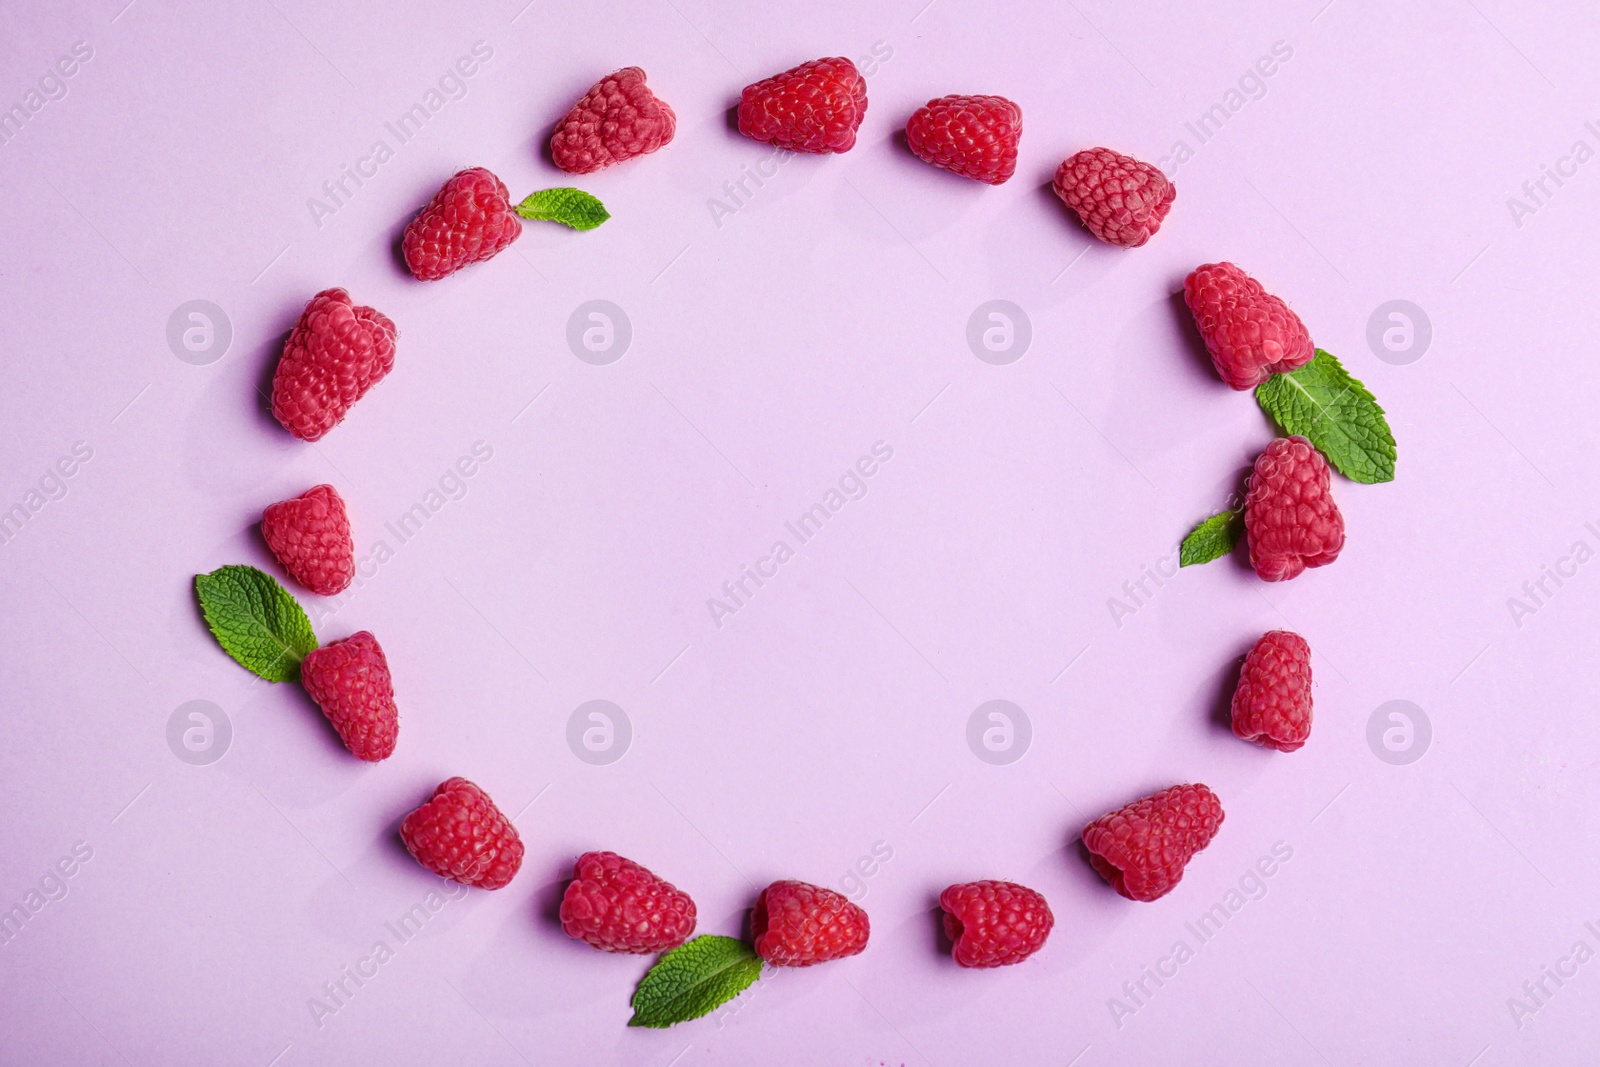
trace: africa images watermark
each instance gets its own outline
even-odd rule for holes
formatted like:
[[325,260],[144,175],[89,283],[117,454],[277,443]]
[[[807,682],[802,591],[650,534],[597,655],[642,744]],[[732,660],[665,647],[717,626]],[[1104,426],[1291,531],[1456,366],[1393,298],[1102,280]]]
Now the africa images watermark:
[[1183,122],[1184,134],[1175,141],[1166,154],[1157,160],[1157,165],[1169,179],[1174,178],[1180,169],[1196,155],[1198,148],[1215,138],[1230,121],[1250,104],[1265,97],[1268,91],[1268,83],[1294,56],[1294,50],[1286,41],[1278,40],[1238,77],[1234,86],[1225,90],[1220,99],[1193,119]]
[[566,732],[568,747],[579,760],[592,766],[606,766],[620,760],[629,750],[633,736],[632,722],[626,711],[613,701],[597,698],[580,704],[568,717]]
[[1578,974],[1581,967],[1595,957],[1595,951],[1587,938],[1592,937],[1600,944],[1600,925],[1588,920],[1584,925],[1585,937],[1578,938],[1566,953],[1556,958],[1554,964],[1541,964],[1539,972],[1534,978],[1524,981],[1520,990],[1521,996],[1512,996],[1507,999],[1507,1006],[1512,1020],[1518,1030],[1522,1029]]
[[1536,614],[1551,601],[1567,582],[1577,577],[1581,567],[1596,557],[1596,544],[1600,544],[1600,526],[1593,522],[1586,522],[1583,528],[1585,536],[1580,537],[1552,562],[1542,566],[1536,576],[1524,581],[1519,595],[1508,596],[1506,603],[1512,621],[1517,629],[1522,629],[1528,617]]
[[70,91],[69,81],[94,57],[94,48],[85,40],[80,39],[71,45],[68,52],[58,57],[37,79],[34,85],[26,90],[18,101],[5,110],[0,110],[0,147],[7,145],[21,134],[23,130],[48,104],[64,99]]
[[[1160,591],[1178,575],[1181,565],[1181,541],[1154,560],[1141,565],[1137,575],[1124,581],[1118,593],[1107,598],[1106,607],[1116,629],[1122,629],[1128,619],[1149,605]],[[1236,510],[1242,506],[1242,494],[1236,492],[1229,497],[1226,510]]]
[[493,445],[479,439],[442,472],[433,484],[407,509],[394,519],[384,522],[383,529],[390,536],[378,538],[366,552],[357,554],[353,581],[345,590],[330,597],[321,597],[309,602],[308,613],[316,625],[321,625],[343,609],[378,572],[397,555],[399,548],[416,538],[428,523],[451,503],[463,500],[470,490],[470,482],[494,456]]
[[1171,550],[1150,563],[1142,564],[1138,575],[1125,581],[1120,590],[1121,595],[1107,597],[1106,606],[1116,627],[1121,630],[1127,619],[1149,604],[1160,590],[1178,574],[1181,547],[1175,544]]
[[84,840],[74,842],[69,851],[48,867],[35,886],[30,887],[19,900],[0,912],[0,948],[10,944],[47,905],[64,899],[70,891],[68,882],[94,857],[94,848]]
[[1177,977],[1182,967],[1196,958],[1200,950],[1217,936],[1228,922],[1250,903],[1265,899],[1269,890],[1268,882],[1294,855],[1293,847],[1281,840],[1272,845],[1269,854],[1263,855],[1237,879],[1236,884],[1228,889],[1219,900],[1193,920],[1184,922],[1185,936],[1177,939],[1167,953],[1141,968],[1137,976],[1124,982],[1119,994],[1108,998],[1107,1007],[1118,1029],[1122,1028],[1127,1020],[1144,1009],[1167,983]]
[[0,511],[0,545],[8,544],[20,534],[25,525],[49,504],[65,498],[69,491],[69,481],[94,457],[94,450],[87,442],[79,440],[72,445],[69,453],[61,456],[43,472],[34,485],[27,489],[16,502]]
[[715,628],[721,629],[726,619],[743,609],[766,583],[777,576],[781,567],[797,555],[795,546],[808,544],[849,502],[860,500],[868,494],[868,483],[894,455],[894,449],[882,439],[871,445],[870,453],[860,456],[815,503],[784,525],[786,537],[777,538],[767,552],[748,565],[742,565],[737,576],[723,583],[720,596],[708,597],[707,606]]
[[[741,164],[738,175],[724,182],[718,196],[709,197],[705,203],[717,230],[722,229],[726,221],[745,207],[766,184],[778,176],[781,167],[793,159],[797,153],[789,149],[775,148],[752,164]],[[894,48],[882,39],[874,42],[868,55],[856,60],[855,64],[863,79],[870,79],[894,57]]]
[[191,766],[208,766],[220,760],[230,748],[233,736],[231,720],[224,710],[214,702],[196,698],[178,706],[170,715],[165,728],[165,735],[169,748],[180,761]]
[[342,965],[335,977],[322,982],[320,995],[308,998],[307,1007],[318,1029],[323,1029],[327,1019],[347,1007],[362,988],[381,973],[381,968],[393,960],[399,949],[416,938],[427,924],[449,904],[466,896],[470,888],[457,882],[439,879],[440,888],[429,891],[423,899],[394,919],[383,924],[385,936],[377,938],[368,951],[349,964]]
[[326,219],[334,215],[351,201],[367,182],[377,177],[382,167],[394,158],[399,148],[413,140],[433,118],[450,103],[464,99],[469,94],[469,82],[494,55],[493,47],[480,39],[438,77],[435,84],[426,89],[419,99],[393,119],[383,124],[383,132],[353,164],[341,164],[339,173],[323,183],[319,196],[308,197],[306,204],[311,219],[319,230]]
[[1597,155],[1596,145],[1600,143],[1600,124],[1591,119],[1584,124],[1585,137],[1578,137],[1569,149],[1550,163],[1541,164],[1538,175],[1524,181],[1520,189],[1521,196],[1513,195],[1507,198],[1506,205],[1515,228],[1521,230],[1530,218],[1547,205],[1567,183],[1578,176],[1582,167]]
[[1006,766],[1021,760],[1031,746],[1033,731],[1031,719],[1025,710],[1015,703],[1004,699],[991,699],[978,706],[969,716],[965,726],[965,734],[969,749],[981,761],[992,766]]
[[[1172,545],[1170,549],[1152,561],[1141,565],[1137,575],[1124,581],[1118,595],[1107,597],[1106,606],[1114,625],[1120,630],[1128,619],[1150,604],[1158,593],[1178,574],[1181,566],[1182,541]],[[1237,512],[1243,509],[1245,492],[1241,487],[1230,492],[1223,510]]]
[[882,838],[872,844],[869,852],[863,853],[838,881],[838,890],[851,900],[858,903],[868,895],[870,882],[895,855],[894,849]]

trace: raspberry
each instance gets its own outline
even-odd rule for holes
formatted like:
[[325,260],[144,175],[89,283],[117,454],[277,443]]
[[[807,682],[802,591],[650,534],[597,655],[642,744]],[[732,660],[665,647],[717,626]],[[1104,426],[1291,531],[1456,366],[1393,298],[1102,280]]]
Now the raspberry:
[[949,886],[940,895],[944,929],[953,944],[953,958],[962,967],[985,968],[1016,964],[1026,959],[1043,946],[1053,926],[1053,915],[1044,897],[1035,890],[1009,882],[985,880]]
[[1187,861],[1210,843],[1225,817],[1216,795],[1203,784],[1173,786],[1098,818],[1083,830],[1082,837],[1094,869],[1121,895],[1135,901],[1152,901],[1167,894],[1181,881]]
[[1307,568],[1323,566],[1337,559],[1345,540],[1344,520],[1330,492],[1330,466],[1318,450],[1303,436],[1276,439],[1255,461],[1245,501],[1245,525],[1251,563],[1259,577],[1268,581],[1291,580]]
[[1183,296],[1220,377],[1235,390],[1250,390],[1275,373],[1290,372],[1310,362],[1316,353],[1306,327],[1282,299],[1266,292],[1261,284],[1230,262],[1201,265],[1186,277]]
[[334,288],[320,292],[310,301],[286,341],[274,377],[271,406],[274,416],[294,437],[316,442],[343,419],[351,406],[393,368],[397,331],[391,320],[370,307],[355,306],[346,290]]
[[1159,228],[1175,200],[1176,188],[1158,168],[1104,147],[1077,152],[1062,162],[1053,180],[1054,191],[1098,240],[1125,248],[1143,246]]
[[814,60],[743,88],[738,109],[738,129],[744,135],[789,151],[812,153],[835,153],[848,151],[855,145],[856,135],[867,109],[866,83],[850,59],[837,57]]
[[912,152],[924,161],[968,178],[994,185],[1002,184],[1014,174],[1017,160],[1018,144],[1022,131],[1022,114],[1019,105],[1001,96],[949,95],[929,102],[913,114],[906,126],[907,141]]
[[514,212],[507,187],[490,171],[482,167],[463,170],[452,176],[406,227],[401,245],[406,265],[417,279],[425,281],[441,279],[468,265],[492,258],[521,236],[522,222]]
[[389,757],[395,749],[398,730],[398,716],[389,668],[381,647],[370,632],[362,631],[307,653],[301,664],[302,685],[340,735],[341,740],[352,753],[364,761],[377,762]]
[[751,919],[751,929],[756,953],[773,966],[808,966],[858,954],[866,948],[870,930],[868,918],[864,910],[833,890],[793,880],[783,880],[769,884],[758,896]]
[[676,122],[674,111],[646,86],[646,73],[637,66],[620,69],[597,82],[572,108],[556,127],[549,142],[554,165],[573,174],[591,173],[638,156],[655,152],[673,140]]
[[1239,738],[1284,752],[1292,752],[1302,747],[1309,736],[1312,717],[1312,677],[1309,646],[1303,637],[1290,631],[1274,630],[1262,636],[1246,657],[1232,701],[1232,729]]
[[573,880],[566,889],[559,909],[562,928],[570,936],[603,951],[640,954],[663,952],[686,941],[696,926],[696,908],[690,897],[639,864],[611,852],[587,852],[576,861]]
[[275,503],[265,509],[261,522],[262,535],[272,553],[295,580],[315,594],[329,596],[339,593],[349,585],[354,575],[354,545],[345,504],[333,486],[325,484],[316,486],[297,497]]
[[406,816],[399,831],[408,849],[421,864],[434,873],[469,886],[493,890],[507,885],[518,871],[525,849],[515,828],[480,787],[462,777],[453,777],[441,783],[429,800]]

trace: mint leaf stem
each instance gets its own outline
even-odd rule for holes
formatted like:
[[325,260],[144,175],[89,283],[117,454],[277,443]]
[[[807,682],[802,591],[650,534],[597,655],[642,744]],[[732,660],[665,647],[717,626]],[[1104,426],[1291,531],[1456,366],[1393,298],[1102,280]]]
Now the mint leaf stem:
[[196,591],[205,620],[224,651],[247,669],[268,681],[279,682],[297,679],[302,658],[318,646],[310,621],[301,606],[271,575],[251,566],[229,565],[195,577]]

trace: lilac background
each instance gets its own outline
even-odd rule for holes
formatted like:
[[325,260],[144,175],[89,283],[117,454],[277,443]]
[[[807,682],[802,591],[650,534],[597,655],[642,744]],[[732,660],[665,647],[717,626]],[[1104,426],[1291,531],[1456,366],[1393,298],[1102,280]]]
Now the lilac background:
[[[6,442],[0,509],[20,502],[79,440],[93,455],[0,551],[3,587],[0,905],[64,884],[0,951],[0,1059],[9,1064],[457,1062],[964,1064],[1588,1063],[1600,1004],[1600,961],[1525,993],[1581,941],[1597,950],[1594,681],[1600,590],[1594,371],[1597,164],[1560,165],[1600,116],[1597,16],[1551,0],[1153,4],[812,3],[796,9],[691,0],[327,6],[300,0],[213,5],[95,0],[0,11],[0,106],[18,102],[81,40],[94,54],[0,151]],[[1224,498],[1272,429],[1207,368],[1172,297],[1190,267],[1227,257],[1262,277],[1386,404],[1402,450],[1396,483],[1335,486],[1350,538],[1338,565],[1270,587],[1230,560],[1154,585],[1119,620],[1108,605]],[[609,847],[645,862],[695,895],[705,932],[737,933],[758,886],[789,876],[838,886],[873,846],[893,853],[862,885],[875,934],[861,958],[765,980],[725,1015],[657,1033],[624,1028],[644,959],[608,957],[566,939],[548,917],[576,852]],[[190,576],[228,562],[270,564],[253,528],[263,506],[328,480],[350,501],[361,555],[384,540],[395,553],[350,598],[312,606],[323,639],[371,628],[390,653],[405,726],[396,757],[375,768],[351,760],[297,687],[260,684],[218,651],[195,611]],[[488,165],[518,194],[566,182],[538,152],[549,126],[598,75],[633,62],[679,114],[678,138],[662,153],[583,180],[616,218],[587,236],[535,224],[509,253],[441,284],[411,282],[391,254],[407,217],[459,166]],[[512,887],[453,900],[319,1028],[307,1003],[436,886],[397,845],[397,820],[448,774],[473,777],[518,818],[529,856]],[[400,327],[397,369],[315,448],[283,434],[259,401],[282,337],[311,293],[337,284]],[[868,119],[848,156],[796,159],[720,221],[708,204],[769,154],[726,122],[740,86],[804,59],[875,52]],[[1072,844],[1086,817],[1188,778],[1220,792],[1228,823],[1169,899],[1135,906],[1110,894]],[[1167,226],[1133,254],[1090,243],[1046,188],[1064,154],[1101,143],[1157,160],[1190,145]],[[1317,728],[1305,751],[1285,757],[1236,742],[1217,721],[1238,657],[1262,630],[1289,625],[1316,649]],[[1043,890],[1059,918],[1048,947],[1025,967],[965,974],[940,953],[930,909],[943,884],[1008,877]],[[996,189],[963,182],[909,158],[895,137],[913,107],[944,92],[999,92],[1022,103],[1027,129],[1016,179]],[[810,544],[719,629],[706,604],[880,440],[894,456]],[[319,227],[306,205],[481,40],[493,51],[465,87]],[[569,713],[589,699],[615,700],[633,723],[632,750],[609,767],[581,763],[564,740]],[[1035,737],[1019,763],[990,767],[967,748],[968,715],[995,697],[1026,709]],[[969,313],[995,297],[1025,309],[1033,344],[1009,367],[980,363],[964,340]],[[166,346],[168,315],[196,297],[223,307],[235,336],[220,362],[188,366]],[[592,298],[625,308],[634,341],[612,366],[581,363],[564,341],[568,315]],[[1409,366],[1380,362],[1366,341],[1368,316],[1390,299],[1415,301],[1432,321],[1433,345]],[[165,742],[173,709],[199,698],[226,709],[233,747],[211,767],[186,766]],[[1368,717],[1394,698],[1423,707],[1435,734],[1421,761],[1392,767],[1368,748]],[[493,457],[404,545],[385,531],[480,440]],[[1226,96],[1278,41],[1293,53],[1206,144],[1185,126]],[[1187,929],[1281,843],[1293,854],[1205,945]],[[1196,953],[1139,1003],[1123,991],[1183,939]],[[1518,620],[1507,601],[1557,565],[1571,576]],[[1559,164],[1570,176],[1535,203],[1521,186]],[[47,875],[78,841],[93,853],[63,884]]]

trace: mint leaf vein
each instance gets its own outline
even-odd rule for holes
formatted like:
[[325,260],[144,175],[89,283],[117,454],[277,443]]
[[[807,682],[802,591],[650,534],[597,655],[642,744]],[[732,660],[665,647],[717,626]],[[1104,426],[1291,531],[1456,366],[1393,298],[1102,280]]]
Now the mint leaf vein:
[[204,618],[223,650],[248,670],[271,682],[289,681],[298,677],[300,661],[318,645],[310,622],[303,609],[276,580],[256,567],[229,565],[195,578],[196,589]]
[[1212,516],[1200,523],[1183,541],[1180,547],[1180,567],[1208,563],[1229,553],[1237,543],[1238,533],[1236,521],[1239,511],[1229,510]]
[[1287,432],[1307,437],[1343,475],[1356,482],[1375,483],[1394,480],[1397,446],[1381,407],[1363,383],[1351,376],[1334,355],[1319,349],[1311,362],[1291,373],[1274,375],[1255,389],[1258,402],[1265,412]]
[[751,946],[735,938],[717,935],[701,935],[666,953],[643,978],[631,1001],[634,1013],[628,1025],[661,1028],[706,1015],[750,986],[760,975],[762,962]]
[[581,231],[591,230],[612,217],[601,202],[589,193],[573,187],[560,187],[538,191],[530,195],[515,207],[515,211],[521,218],[538,221],[553,221]]

